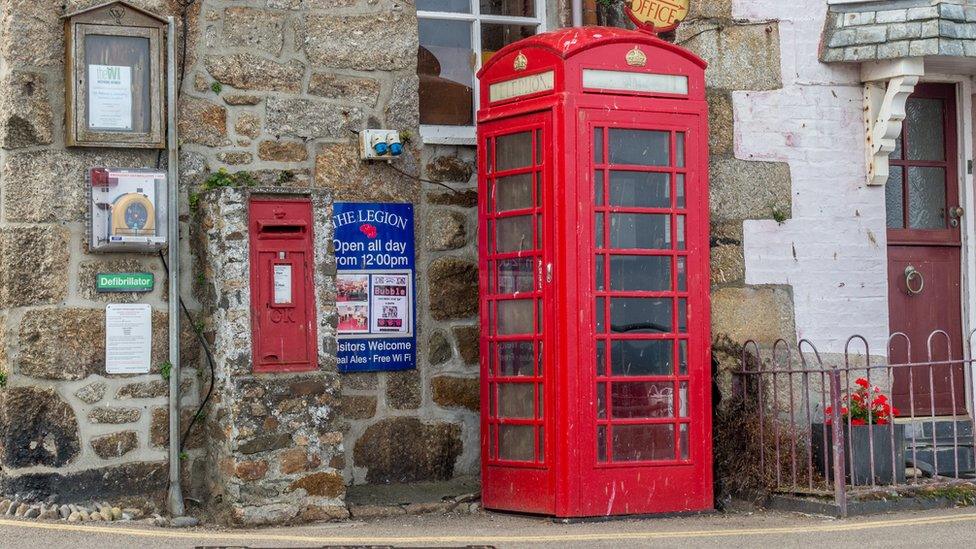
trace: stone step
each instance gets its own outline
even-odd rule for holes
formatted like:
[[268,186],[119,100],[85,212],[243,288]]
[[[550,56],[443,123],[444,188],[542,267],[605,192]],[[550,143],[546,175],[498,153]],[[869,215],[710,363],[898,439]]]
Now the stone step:
[[[927,475],[935,474],[952,477],[956,476],[956,465],[953,453],[954,449],[951,445],[937,447],[934,451],[931,446],[925,447],[921,446],[915,447],[914,455],[910,443],[906,447],[905,458],[907,463],[919,468]],[[972,446],[959,446],[957,454],[958,458],[958,472],[960,476],[968,476],[976,473],[976,453]],[[938,461],[936,469],[936,457]]]
[[934,424],[936,446],[952,445],[954,436],[953,429],[953,423],[955,423],[956,435],[959,444],[973,445],[973,424],[971,420],[944,420],[936,419],[933,424],[932,420],[917,419],[913,422],[907,423],[905,433],[906,441],[916,440],[920,444],[932,445]]

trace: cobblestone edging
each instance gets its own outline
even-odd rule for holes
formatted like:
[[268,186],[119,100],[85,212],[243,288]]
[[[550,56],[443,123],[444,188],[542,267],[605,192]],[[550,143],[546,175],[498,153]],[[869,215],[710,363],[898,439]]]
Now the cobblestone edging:
[[912,7],[875,11],[835,12],[829,13],[822,43],[820,59],[824,62],[856,62],[873,60],[936,55],[976,57],[976,7],[941,2],[931,6]]

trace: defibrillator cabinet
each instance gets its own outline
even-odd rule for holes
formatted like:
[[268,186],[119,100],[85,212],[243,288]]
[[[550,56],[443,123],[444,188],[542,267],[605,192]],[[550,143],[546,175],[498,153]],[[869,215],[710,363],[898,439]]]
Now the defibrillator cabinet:
[[588,27],[564,29],[515,42],[496,53],[480,71],[480,109],[478,113],[482,446],[483,503],[486,508],[575,517],[692,511],[712,508],[707,112],[704,78],[705,62],[686,50],[644,32],[612,28]]

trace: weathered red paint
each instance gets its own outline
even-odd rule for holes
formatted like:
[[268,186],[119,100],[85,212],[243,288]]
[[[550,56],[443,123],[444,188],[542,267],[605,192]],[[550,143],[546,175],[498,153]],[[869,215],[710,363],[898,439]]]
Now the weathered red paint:
[[[483,502],[486,508],[573,517],[674,512],[712,508],[707,115],[703,61],[686,50],[645,33],[610,28],[590,27],[561,30],[520,41],[497,52],[479,74],[482,102],[478,117],[482,444]],[[608,246],[599,249],[595,229],[597,215],[668,215],[667,247],[613,249],[609,221],[600,234]],[[610,130],[645,130],[666,140],[671,155],[664,164],[634,166],[595,157],[594,135],[608,152]],[[583,68],[686,76],[688,94],[582,89]],[[610,270],[605,270],[602,290],[596,279],[596,255],[606,258],[628,256],[644,267],[657,260],[670,265],[666,290],[611,289]],[[610,178],[623,171],[668,182],[667,206],[596,204],[595,174],[603,175],[603,196],[610,197]],[[597,374],[596,351],[599,344],[614,349],[655,348],[669,354],[670,373],[623,377]],[[609,306],[602,312],[605,332],[598,332],[597,299],[644,298],[671,308],[659,318],[627,318],[627,326],[614,325]],[[552,90],[533,85],[521,88],[525,96],[490,102],[491,84],[540,74],[554,73]],[[505,144],[524,136],[532,151],[513,167],[497,161],[513,158]],[[515,210],[502,207],[497,189],[531,180],[516,193]],[[504,249],[512,224],[520,238],[517,249]],[[598,429],[606,431],[601,443],[607,461],[598,461]],[[680,175],[685,177],[684,205],[675,190]],[[598,384],[604,395],[605,417],[598,417]],[[685,139],[683,167],[677,157],[680,135]],[[679,368],[676,354],[687,349],[686,368]],[[525,320],[520,331],[498,321]],[[609,375],[613,357],[607,350],[602,363]],[[680,222],[686,230],[683,247],[677,243]],[[531,440],[534,446],[507,444],[513,440]],[[642,460],[624,461],[628,450]],[[642,67],[634,46],[647,58]]]
[[[941,121],[944,155],[941,160],[912,160],[907,152],[912,139],[934,139],[914,130],[912,120],[907,118],[903,124],[900,153],[896,151],[890,160],[892,168],[902,168],[903,209],[906,213],[918,199],[921,183],[909,181],[909,170],[915,168],[944,170],[945,201],[935,206],[942,209],[945,225],[939,228],[921,229],[910,227],[905,213],[903,223],[905,228],[888,228],[889,331],[906,333],[911,342],[911,358],[905,345],[892,345],[890,358],[893,363],[957,360],[962,359],[963,340],[961,290],[961,245],[960,228],[951,226],[948,211],[960,204],[958,181],[958,157],[955,86],[951,84],[920,84],[911,97],[941,102],[943,117]],[[901,416],[954,415],[965,413],[965,379],[962,363],[919,367],[895,369],[892,396]],[[921,274],[910,281],[914,290],[923,279],[922,291],[916,295],[908,291],[905,271],[910,265]],[[929,334],[942,329],[949,337],[936,336],[931,340],[932,356],[928,354]]]
[[[315,293],[311,268],[313,233],[311,204],[309,200],[289,200],[251,199],[249,206],[251,317],[253,345],[253,368],[255,372],[290,372],[316,370],[317,365]],[[291,271],[291,300],[275,300],[275,266]]]

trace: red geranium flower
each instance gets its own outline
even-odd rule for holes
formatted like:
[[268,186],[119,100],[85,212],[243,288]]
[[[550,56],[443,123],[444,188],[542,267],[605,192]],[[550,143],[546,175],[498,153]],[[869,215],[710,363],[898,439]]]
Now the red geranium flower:
[[855,384],[856,384],[864,388],[868,388],[869,386],[869,382],[864,378],[859,378],[855,380]]
[[866,425],[866,421],[863,419],[858,418],[855,418],[851,419],[851,425],[856,425],[854,426],[862,425]]

